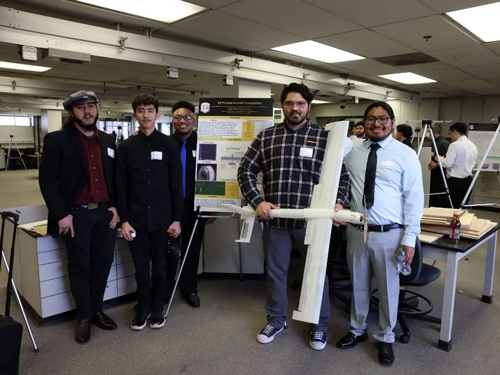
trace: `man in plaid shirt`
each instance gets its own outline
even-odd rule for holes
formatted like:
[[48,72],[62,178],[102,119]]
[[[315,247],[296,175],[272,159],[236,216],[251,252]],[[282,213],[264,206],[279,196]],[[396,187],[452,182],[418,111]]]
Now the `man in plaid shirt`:
[[[258,342],[265,344],[274,340],[274,336],[286,328],[287,292],[287,277],[293,243],[304,257],[308,246],[304,244],[306,230],[306,221],[297,219],[273,219],[272,209],[281,208],[308,208],[311,203],[313,188],[319,181],[328,133],[306,118],[311,106],[313,95],[305,85],[293,83],[284,88],[281,97],[281,104],[285,118],[284,122],[273,127],[263,130],[254,140],[244,156],[238,170],[238,179],[243,195],[256,211],[259,217],[266,220],[263,235],[263,241],[267,271],[267,300],[266,304],[267,324],[260,332],[257,337]],[[328,280],[326,276],[319,323],[312,326],[310,345],[314,350],[322,350],[326,345],[326,335],[330,314]],[[343,165],[339,184],[336,211],[347,204],[350,186],[348,174]],[[257,174],[263,171],[263,197],[257,187]]]

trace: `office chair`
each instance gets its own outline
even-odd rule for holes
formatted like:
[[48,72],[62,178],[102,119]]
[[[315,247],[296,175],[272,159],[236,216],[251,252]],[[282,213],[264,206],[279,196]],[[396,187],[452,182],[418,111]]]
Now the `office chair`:
[[[421,244],[417,236],[414,258],[411,265],[412,271],[408,276],[400,275],[400,289],[398,309],[398,320],[403,332],[399,339],[401,343],[406,344],[409,342],[411,335],[408,324],[407,318],[410,318],[437,324],[441,324],[441,319],[429,315],[432,311],[434,306],[430,300],[423,295],[407,289],[408,286],[415,287],[419,287],[427,285],[436,280],[440,277],[441,272],[438,268],[423,262],[423,257]],[[372,295],[372,302],[378,306],[378,298],[374,295],[377,291],[376,289]],[[422,301],[425,308],[420,307]]]

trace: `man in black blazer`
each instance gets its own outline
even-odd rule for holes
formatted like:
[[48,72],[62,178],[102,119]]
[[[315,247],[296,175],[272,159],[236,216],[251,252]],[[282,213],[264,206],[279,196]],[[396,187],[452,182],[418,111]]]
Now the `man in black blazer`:
[[117,221],[117,214],[114,197],[115,189],[115,155],[116,147],[113,137],[97,129],[96,125],[98,117],[97,98],[93,92],[78,91],[70,96],[63,104],[70,117],[61,130],[47,134],[44,139],[43,153],[39,173],[39,183],[43,197],[49,210],[48,219],[48,233],[54,237],[61,235],[66,243],[70,286],[78,312],[78,319],[75,340],[82,345],[91,338],[91,322],[105,330],[111,330],[117,327],[114,321],[102,312],[101,307],[111,265],[113,261],[116,236],[114,231]]

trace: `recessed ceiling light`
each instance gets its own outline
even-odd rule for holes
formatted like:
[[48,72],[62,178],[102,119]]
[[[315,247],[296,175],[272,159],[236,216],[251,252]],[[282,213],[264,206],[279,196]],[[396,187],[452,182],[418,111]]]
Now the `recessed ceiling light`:
[[315,99],[310,103],[315,104],[325,104],[330,103],[332,102],[320,100],[315,100]]
[[446,13],[451,18],[474,34],[485,42],[500,41],[500,29],[498,26],[498,16],[500,13],[500,2],[495,3]]
[[140,2],[129,0],[75,0],[75,1],[128,14],[149,19],[155,20],[166,23],[171,23],[190,16],[206,9],[205,7],[200,6],[183,1],[177,0],[141,0]]
[[464,57],[465,57],[466,54],[464,53],[455,53],[457,54],[453,54],[452,57],[456,59],[460,59]]
[[308,41],[300,42],[277,47],[270,49],[277,51],[287,53],[293,55],[302,57],[327,63],[334,63],[357,60],[364,59],[364,57],[353,54],[324,44],[309,40]]
[[387,97],[387,100],[396,100],[396,98],[391,97]]
[[0,69],[19,70],[27,71],[40,72],[44,72],[49,70],[53,68],[34,65],[22,64],[7,62],[0,61]]
[[408,73],[402,73],[382,75],[379,75],[379,77],[390,80],[405,84],[420,84],[436,82],[436,81],[416,74],[407,72]]

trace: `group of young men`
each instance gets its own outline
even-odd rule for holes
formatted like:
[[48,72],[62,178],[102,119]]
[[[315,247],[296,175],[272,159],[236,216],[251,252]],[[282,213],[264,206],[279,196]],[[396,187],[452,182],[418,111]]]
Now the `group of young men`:
[[[90,340],[92,323],[104,330],[114,330],[118,325],[102,311],[102,302],[115,249],[116,235],[115,228],[120,218],[122,236],[128,241],[136,272],[138,307],[130,328],[142,331],[150,317],[150,328],[161,328],[165,325],[164,306],[171,297],[178,258],[166,249],[169,241],[179,241],[184,256],[196,217],[194,206],[194,187],[196,151],[195,108],[190,102],[177,102],[172,109],[175,134],[170,137],[156,130],[155,123],[159,116],[159,102],[155,97],[145,94],[138,95],[132,100],[133,117],[139,124],[139,130],[121,143],[117,150],[115,139],[110,135],[97,129],[98,111],[98,99],[94,92],[79,91],[71,95],[63,104],[70,117],[61,130],[47,134],[44,139],[43,153],[39,174],[39,185],[48,209],[48,233],[54,237],[62,236],[66,245],[70,286],[78,312],[75,340],[82,344]],[[196,230],[180,281],[180,293],[192,307],[200,307],[197,286],[198,261],[205,221],[201,220]]]
[[[195,123],[194,106],[184,101],[173,106],[175,134],[169,137],[155,130],[155,121],[159,116],[157,99],[145,94],[136,96],[132,103],[135,118],[141,129],[124,141],[117,150],[112,137],[96,129],[98,113],[95,93],[80,91],[70,96],[63,105],[71,116],[63,129],[46,135],[40,172],[40,187],[49,210],[49,235],[62,235],[67,245],[69,277],[78,312],[76,341],[83,344],[90,339],[90,328],[92,323],[103,329],[113,329],[117,326],[102,310],[101,306],[107,278],[113,258],[116,220],[120,217],[122,235],[129,243],[136,270],[138,307],[131,327],[136,330],[144,329],[149,316],[151,328],[161,328],[165,323],[163,308],[172,292],[172,279],[176,266],[169,266],[166,249],[169,238],[190,235],[196,216],[194,208],[194,174],[197,138],[193,128]],[[338,189],[336,211],[350,204],[353,211],[365,213],[368,231],[366,237],[361,226],[347,225],[347,257],[352,283],[351,331],[337,342],[337,348],[348,349],[367,339],[367,317],[370,303],[371,283],[374,276],[379,292],[379,322],[373,336],[378,343],[380,364],[391,365],[394,360],[392,345],[395,339],[393,331],[397,321],[399,286],[396,253],[399,246],[405,250],[407,265],[411,264],[424,206],[424,195],[420,163],[414,150],[393,138],[396,121],[392,107],[385,102],[375,102],[366,107],[363,122],[356,124],[354,137],[363,139],[345,155]],[[285,121],[259,133],[241,160],[237,178],[243,195],[264,222],[263,241],[267,274],[266,324],[256,337],[261,344],[270,343],[287,325],[287,279],[292,249],[297,247],[304,256],[308,248],[304,244],[307,222],[299,219],[277,219],[273,217],[273,208],[306,208],[310,206],[314,187],[319,181],[328,133],[307,118],[314,96],[305,85],[293,83],[284,88],[280,99]],[[197,273],[199,253],[205,222],[201,222],[195,234],[187,271],[181,282],[181,293],[191,306],[198,307],[200,302],[197,292]],[[325,348],[330,315],[328,281],[326,277],[319,323],[311,326],[310,346],[317,351]],[[450,129],[450,135],[455,132],[463,137],[462,128],[456,124]],[[257,186],[257,175],[263,172],[263,191]],[[441,163],[448,169],[452,159],[449,154]],[[187,241],[181,240],[184,253]],[[334,225],[343,224],[333,218]],[[470,147],[462,138],[463,147]]]

